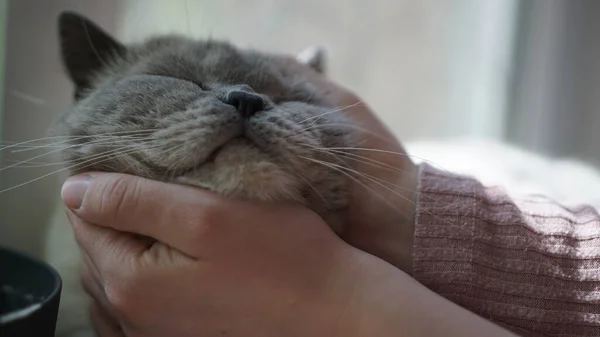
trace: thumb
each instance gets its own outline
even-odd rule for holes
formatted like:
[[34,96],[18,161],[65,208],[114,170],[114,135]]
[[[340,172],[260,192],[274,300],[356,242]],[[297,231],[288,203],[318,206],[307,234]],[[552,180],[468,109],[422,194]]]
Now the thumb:
[[203,230],[203,224],[210,223],[219,218],[219,214],[225,213],[222,199],[210,192],[187,186],[164,183],[129,175],[112,173],[91,173],[93,174],[75,176],[66,181],[62,190],[62,197],[65,204],[77,217],[88,223],[121,231],[150,237],[193,256],[198,243],[193,241]]

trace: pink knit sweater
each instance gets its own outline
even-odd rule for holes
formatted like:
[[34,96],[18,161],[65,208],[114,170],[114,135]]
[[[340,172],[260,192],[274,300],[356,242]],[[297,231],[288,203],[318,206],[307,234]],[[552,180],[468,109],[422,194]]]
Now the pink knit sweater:
[[522,336],[600,336],[600,215],[596,209],[584,205],[568,207],[538,196],[517,200],[510,197],[499,187],[486,187],[474,179],[439,171],[423,163],[421,168],[413,256],[413,276],[423,284],[444,297]]

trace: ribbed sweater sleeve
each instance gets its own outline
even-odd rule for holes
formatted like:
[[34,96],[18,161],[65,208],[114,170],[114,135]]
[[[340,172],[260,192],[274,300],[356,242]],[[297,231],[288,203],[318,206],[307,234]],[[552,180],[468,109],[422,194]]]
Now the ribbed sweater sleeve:
[[567,206],[539,196],[515,199],[500,187],[488,187],[471,178],[440,171],[426,164],[421,164],[413,254],[413,277],[440,295],[522,336],[600,336],[600,216],[597,210],[585,205]]

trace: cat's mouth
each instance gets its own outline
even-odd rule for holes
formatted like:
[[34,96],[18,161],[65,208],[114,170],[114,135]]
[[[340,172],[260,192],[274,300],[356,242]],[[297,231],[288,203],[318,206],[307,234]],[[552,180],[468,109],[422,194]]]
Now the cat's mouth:
[[254,151],[259,150],[260,152],[269,153],[268,141],[259,135],[250,127],[246,126],[242,132],[219,145],[214,148],[205,159],[199,162],[195,165],[184,170],[183,171],[184,174],[198,169],[209,164],[213,164],[218,161],[221,154],[232,147],[238,148],[242,147],[248,150],[252,150]]
[[268,146],[267,142],[264,138],[257,134],[257,132],[251,127],[247,124],[246,124],[244,128],[244,134],[240,137],[238,138],[243,138],[247,139],[262,151],[268,152]]
[[195,167],[196,168],[206,164],[215,162],[219,156],[222,150],[234,143],[242,143],[249,147],[257,148],[262,151],[267,151],[267,142],[259,136],[250,128],[246,128],[245,133],[239,136],[234,137],[214,149],[204,161]]
[[206,160],[194,168],[196,168],[203,165],[207,163],[210,163],[215,161],[219,153],[222,149],[224,147],[228,144],[226,143],[218,147],[210,153],[210,154],[206,159]]

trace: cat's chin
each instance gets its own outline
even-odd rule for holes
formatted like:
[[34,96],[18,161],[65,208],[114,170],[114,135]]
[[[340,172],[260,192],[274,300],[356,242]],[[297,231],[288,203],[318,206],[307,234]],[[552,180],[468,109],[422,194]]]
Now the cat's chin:
[[204,188],[222,195],[251,200],[264,201],[284,201],[305,204],[305,200],[302,196],[303,181],[296,175],[290,173],[273,160],[268,154],[258,148],[248,140],[243,138],[237,138],[232,140],[215,152],[210,160],[176,178],[174,182]]
[[[346,219],[347,192],[343,189],[335,195],[329,195],[325,189],[316,193],[316,186],[312,184],[308,199],[305,191],[308,181],[299,174],[290,173],[291,169],[285,169],[266,152],[260,149],[251,141],[245,138],[237,138],[232,140],[215,152],[211,160],[176,178],[174,182],[203,188],[225,196],[229,196],[248,200],[289,202],[306,206],[319,214],[336,233],[340,234],[343,230]],[[332,209],[328,209],[328,206],[336,206]]]

